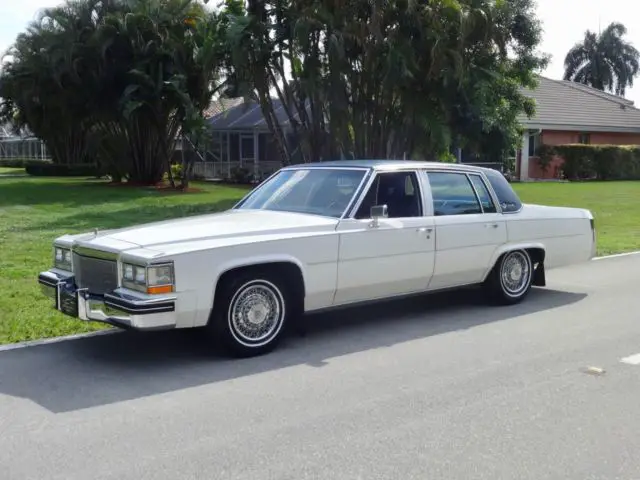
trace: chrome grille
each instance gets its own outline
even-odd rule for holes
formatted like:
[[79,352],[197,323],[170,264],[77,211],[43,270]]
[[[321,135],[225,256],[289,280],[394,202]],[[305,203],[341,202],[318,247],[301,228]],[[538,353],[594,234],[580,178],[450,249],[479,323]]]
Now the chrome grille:
[[117,262],[113,260],[100,259],[84,256],[74,253],[73,256],[73,265],[76,285],[80,288],[86,288],[91,293],[100,295],[112,291],[116,289],[118,280],[117,275]]

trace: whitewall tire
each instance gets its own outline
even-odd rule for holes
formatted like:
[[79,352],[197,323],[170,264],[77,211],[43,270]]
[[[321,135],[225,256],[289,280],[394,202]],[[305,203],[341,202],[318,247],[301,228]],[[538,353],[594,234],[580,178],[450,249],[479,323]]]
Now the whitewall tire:
[[490,274],[485,284],[492,299],[499,303],[508,305],[518,303],[526,297],[531,288],[534,271],[533,263],[529,254],[526,250],[516,250],[504,253],[499,259]]
[[215,339],[228,351],[236,356],[246,357],[260,355],[271,351],[279,344],[291,316],[294,304],[290,288],[275,272],[247,270],[227,276],[216,292],[215,304],[208,327]]

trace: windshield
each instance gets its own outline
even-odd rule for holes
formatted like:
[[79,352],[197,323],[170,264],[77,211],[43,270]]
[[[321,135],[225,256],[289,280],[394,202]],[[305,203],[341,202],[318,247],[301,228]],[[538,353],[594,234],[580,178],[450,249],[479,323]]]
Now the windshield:
[[257,209],[312,214],[339,218],[344,213],[366,173],[366,170],[321,168],[296,169],[282,170],[261,186],[240,204],[236,209]]

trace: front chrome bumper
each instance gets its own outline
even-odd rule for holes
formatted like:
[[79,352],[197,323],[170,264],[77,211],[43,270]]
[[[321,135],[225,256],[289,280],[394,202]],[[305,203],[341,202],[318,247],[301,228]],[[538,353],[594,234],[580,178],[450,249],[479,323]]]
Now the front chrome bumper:
[[73,275],[56,270],[52,270],[39,273],[38,280],[43,294],[52,299],[56,310],[81,320],[101,322],[126,329],[146,330],[175,328],[176,324],[176,298],[172,296],[152,296],[121,289],[102,295],[95,295],[85,289],[79,289],[75,284]]

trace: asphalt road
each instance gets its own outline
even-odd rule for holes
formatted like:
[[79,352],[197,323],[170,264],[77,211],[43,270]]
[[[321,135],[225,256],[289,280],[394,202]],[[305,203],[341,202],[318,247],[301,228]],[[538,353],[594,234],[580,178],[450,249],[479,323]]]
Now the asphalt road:
[[217,358],[192,334],[110,335],[0,353],[0,479],[37,479],[86,480],[339,479],[515,479],[638,480],[640,472],[640,365],[622,364],[621,359],[640,352],[640,255],[603,260],[550,273],[548,288],[534,290],[524,304],[509,308],[483,306],[474,291],[422,297],[403,304],[393,303],[312,318],[308,337],[289,339],[280,350],[264,357],[240,361]]

